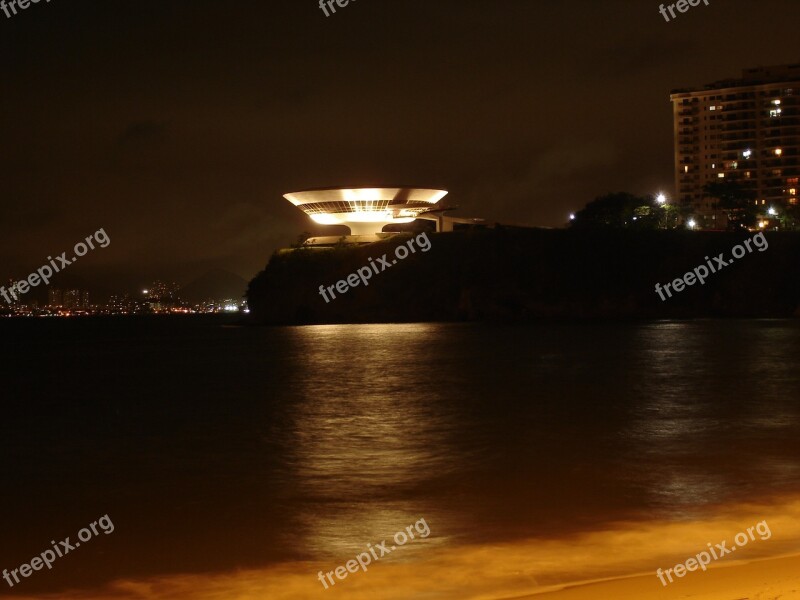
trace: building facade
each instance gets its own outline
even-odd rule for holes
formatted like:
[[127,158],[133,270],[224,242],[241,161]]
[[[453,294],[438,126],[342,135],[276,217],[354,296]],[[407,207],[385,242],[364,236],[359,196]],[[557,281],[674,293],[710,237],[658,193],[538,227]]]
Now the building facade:
[[697,89],[672,90],[671,97],[674,118],[675,186],[678,200],[692,215],[699,229],[724,229],[727,225],[726,215],[716,206],[716,199],[704,197],[704,185],[714,181],[736,181],[750,189],[754,196],[752,200],[766,219],[773,217],[785,206],[797,204],[800,172],[798,164],[800,149],[800,64],[744,69],[741,78],[719,81]]

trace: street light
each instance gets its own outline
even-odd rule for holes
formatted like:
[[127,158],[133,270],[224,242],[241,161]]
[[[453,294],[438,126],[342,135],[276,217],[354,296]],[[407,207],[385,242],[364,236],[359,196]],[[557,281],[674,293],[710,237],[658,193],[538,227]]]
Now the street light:
[[664,229],[668,229],[669,225],[669,213],[667,205],[667,197],[662,191],[656,195],[655,199],[662,211],[659,217],[659,226]]
[[777,215],[777,211],[774,207],[770,207],[768,210],[768,214],[772,216],[773,216]]
[[687,225],[690,229],[694,229],[696,225],[696,221],[694,219],[690,219],[687,223]]

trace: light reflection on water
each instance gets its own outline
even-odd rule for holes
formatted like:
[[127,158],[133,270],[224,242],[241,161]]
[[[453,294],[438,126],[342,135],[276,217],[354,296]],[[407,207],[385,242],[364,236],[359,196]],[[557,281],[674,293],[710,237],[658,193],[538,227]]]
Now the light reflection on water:
[[[285,418],[276,434],[285,450],[282,477],[294,506],[289,519],[312,560],[355,552],[424,517],[448,544],[541,537],[596,526],[606,520],[655,514],[666,519],[690,520],[720,504],[797,489],[800,473],[794,436],[798,431],[798,408],[789,398],[800,390],[797,372],[785,358],[795,355],[800,339],[797,328],[760,323],[664,323],[635,325],[546,325],[520,329],[427,324],[318,326],[294,329],[288,351],[292,361],[302,362],[304,375],[297,378],[296,396],[282,408]],[[732,452],[749,460],[731,459]]]
[[[298,381],[299,400],[289,408],[284,440],[287,448],[286,477],[301,500],[295,517],[303,547],[316,556],[346,557],[365,550],[366,544],[379,542],[423,518],[438,525],[440,509],[413,496],[413,489],[424,486],[427,478],[442,477],[458,471],[464,458],[448,441],[457,415],[438,395],[438,388],[408,390],[408,383],[433,366],[421,361],[432,325],[373,325],[365,326],[319,326],[298,329],[293,352],[303,360],[303,368],[315,376]],[[406,547],[400,556],[407,557],[422,547],[419,543]],[[447,543],[448,536],[442,532],[435,538],[437,544]]]
[[[774,482],[776,492],[797,488],[798,462],[792,437],[798,430],[798,407],[787,398],[800,389],[797,373],[785,359],[796,354],[799,330],[768,323],[661,323],[638,325],[545,325],[528,328],[501,328],[427,324],[320,326],[294,329],[287,353],[302,366],[293,401],[283,405],[285,419],[276,434],[285,450],[283,479],[294,505],[291,516],[310,559],[361,550],[367,541],[380,540],[422,516],[432,522],[441,539],[462,543],[543,536],[655,511],[660,517],[684,520],[697,517],[705,507],[764,495],[764,480]],[[731,460],[731,451],[752,457],[747,461]]]
[[[636,335],[640,348],[641,361],[633,366],[642,372],[635,390],[641,404],[634,409],[629,434],[637,452],[647,457],[635,472],[644,479],[650,500],[647,504],[681,519],[697,513],[697,509],[744,495],[758,485],[767,496],[774,484],[796,486],[800,462],[790,438],[798,432],[798,405],[791,398],[797,398],[798,376],[789,359],[798,348],[797,331],[765,323],[732,323],[726,330],[724,322],[651,324],[639,328]],[[787,456],[769,456],[777,451]]]
[[[688,323],[542,323],[521,327],[449,324],[347,325],[294,328],[155,331],[122,323],[82,334],[80,352],[65,356],[62,343],[74,336],[60,323],[36,324],[4,357],[35,355],[50,368],[50,378],[37,377],[37,362],[9,370],[4,386],[12,402],[0,422],[5,484],[16,493],[5,497],[4,545],[0,546],[0,566],[20,564],[19,549],[109,512],[119,528],[95,554],[89,549],[74,559],[82,568],[59,570],[30,583],[46,590],[83,584],[81,577],[141,581],[152,574],[223,572],[208,585],[222,597],[283,597],[274,590],[305,589],[309,572],[333,568],[424,517],[432,536],[409,544],[385,559],[389,565],[422,565],[453,586],[464,573],[481,573],[481,586],[514,579],[514,590],[569,577],[571,536],[589,536],[615,522],[634,522],[619,535],[637,530],[636,521],[693,522],[730,505],[800,492],[800,323],[763,321],[704,321]],[[365,598],[390,577],[377,570],[350,588]],[[602,540],[591,547],[611,560],[619,549]],[[230,596],[237,584],[270,593]],[[255,569],[252,580],[231,575],[238,569]],[[75,400],[58,402],[67,381]],[[62,498],[56,513],[50,498]],[[285,585],[264,584],[265,576]]]

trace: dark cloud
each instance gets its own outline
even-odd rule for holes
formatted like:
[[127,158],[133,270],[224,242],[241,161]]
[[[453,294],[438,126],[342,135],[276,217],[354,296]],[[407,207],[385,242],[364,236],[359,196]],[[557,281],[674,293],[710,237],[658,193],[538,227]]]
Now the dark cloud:
[[142,121],[129,124],[120,134],[117,139],[118,144],[122,146],[151,147],[160,147],[163,143],[166,137],[167,127],[166,123],[151,121]]

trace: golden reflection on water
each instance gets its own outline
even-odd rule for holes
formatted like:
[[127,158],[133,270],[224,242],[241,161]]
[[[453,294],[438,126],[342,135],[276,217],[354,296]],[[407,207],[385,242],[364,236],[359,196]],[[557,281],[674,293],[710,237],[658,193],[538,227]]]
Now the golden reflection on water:
[[[437,531],[437,536],[403,548],[397,557],[407,558],[433,544],[447,544],[446,520],[440,510],[411,499],[399,500],[394,490],[406,490],[423,485],[428,477],[442,475],[456,469],[464,457],[447,441],[452,421],[446,402],[436,396],[436,389],[407,394],[407,379],[418,378],[420,369],[434,369],[427,359],[426,334],[434,325],[413,324],[403,325],[325,326],[301,328],[295,350],[302,358],[305,368],[316,375],[299,383],[299,400],[290,410],[288,474],[301,498],[314,499],[316,508],[300,509],[296,534],[302,547],[315,557],[350,557],[365,550],[366,544],[379,542],[423,518]],[[371,361],[355,363],[351,360],[353,347],[370,348]],[[320,503],[325,507],[325,514],[318,513]]]

